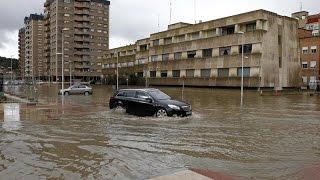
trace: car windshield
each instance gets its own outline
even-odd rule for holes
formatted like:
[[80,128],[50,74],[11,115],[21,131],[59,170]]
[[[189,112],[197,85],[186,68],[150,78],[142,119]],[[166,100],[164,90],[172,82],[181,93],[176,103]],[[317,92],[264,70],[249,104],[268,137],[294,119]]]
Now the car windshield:
[[151,90],[153,91],[149,91],[149,93],[154,99],[161,100],[166,100],[171,99],[171,97],[164,93],[159,90]]

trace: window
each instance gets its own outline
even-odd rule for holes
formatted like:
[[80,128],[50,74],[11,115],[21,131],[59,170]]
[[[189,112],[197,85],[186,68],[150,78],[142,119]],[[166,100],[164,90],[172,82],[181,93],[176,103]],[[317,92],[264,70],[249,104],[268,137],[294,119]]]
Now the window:
[[69,17],[71,15],[66,13],[64,15],[65,17]]
[[250,32],[256,30],[256,23],[254,22],[255,23],[246,24],[246,32]]
[[186,77],[189,78],[193,78],[194,76],[194,74],[195,70],[193,69],[187,69],[186,72]]
[[210,78],[211,74],[211,69],[201,69],[201,77],[204,78]]
[[156,71],[150,71],[150,77],[156,77]]
[[282,68],[282,57],[279,57],[279,68]]
[[304,54],[308,54],[308,47],[303,47],[302,50],[303,55]]
[[234,34],[235,28],[234,26],[229,26],[231,27],[223,27],[222,30],[222,35],[227,35]]
[[212,49],[203,49],[203,52],[202,53],[204,58],[211,57],[212,57]]
[[[243,70],[243,76],[246,77],[250,77],[250,68],[248,67],[244,67]],[[240,77],[242,76],[242,68],[240,67],[241,68],[237,68],[237,76]]]
[[142,72],[138,72],[137,75],[137,77],[143,77],[144,73]]
[[146,98],[150,98],[149,97],[146,93],[138,91],[137,90],[136,97],[137,98],[143,100],[148,99]]
[[302,76],[302,79],[303,83],[307,83],[308,78],[306,77],[308,76]]
[[191,33],[191,39],[193,40],[201,38],[200,37],[200,32],[193,32],[195,33]]
[[173,43],[172,42],[172,37],[168,37],[170,38],[166,38],[165,37],[164,42],[165,45]]
[[317,46],[311,46],[311,53],[313,54],[317,53]]
[[219,68],[218,71],[218,77],[229,77],[229,69],[227,68]]
[[319,36],[319,30],[313,30],[312,32],[312,36]]
[[307,69],[308,67],[308,62],[302,62],[302,67],[303,69]]
[[125,97],[130,97],[131,98],[135,97],[135,91],[125,91]]
[[317,62],[315,61],[311,61],[310,64],[310,68],[316,68],[317,64]]
[[[243,45],[244,47],[244,52],[242,53],[246,54],[250,54],[252,51],[252,44],[247,44]],[[242,45],[240,45],[239,48],[239,52],[241,55],[242,51]]]
[[155,62],[158,61],[158,55],[152,55],[151,58],[151,62]]
[[180,70],[173,70],[172,73],[172,77],[176,78],[180,78]]
[[147,45],[140,45],[140,51],[146,51],[147,49]]
[[70,3],[70,0],[64,0],[64,3]]
[[153,46],[159,46],[160,44],[159,38],[158,40],[154,40],[153,42]]
[[178,60],[182,59],[182,52],[178,52],[174,53],[174,60]]
[[168,61],[169,59],[169,54],[163,54],[162,57],[162,61]]
[[176,36],[176,42],[181,42],[185,41],[185,35],[179,35],[181,36]]
[[190,58],[195,58],[196,54],[196,51],[188,51],[187,53],[187,57]]
[[219,47],[219,52],[220,56],[229,55],[230,55],[231,49],[231,47],[221,47],[220,49]]
[[168,74],[166,70],[165,71],[161,71],[161,77],[163,78],[167,77]]

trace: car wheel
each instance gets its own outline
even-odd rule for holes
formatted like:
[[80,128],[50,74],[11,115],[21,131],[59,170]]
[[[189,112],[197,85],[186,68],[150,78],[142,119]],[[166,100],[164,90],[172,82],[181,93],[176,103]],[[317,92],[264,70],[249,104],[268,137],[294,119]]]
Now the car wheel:
[[87,96],[89,95],[89,92],[85,92],[84,95]]
[[119,108],[126,109],[124,106],[124,104],[120,101],[118,102],[116,107]]
[[167,111],[163,108],[159,108],[161,109],[158,109],[156,113],[156,117],[160,118],[165,117],[167,117]]
[[65,93],[64,91],[64,95],[68,96],[69,94],[70,93],[66,91]]

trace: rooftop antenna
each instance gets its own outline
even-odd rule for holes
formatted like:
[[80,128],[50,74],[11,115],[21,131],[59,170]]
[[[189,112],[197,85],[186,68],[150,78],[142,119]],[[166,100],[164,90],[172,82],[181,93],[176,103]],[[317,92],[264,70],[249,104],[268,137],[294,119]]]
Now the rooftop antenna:
[[303,7],[302,1],[300,1],[300,11],[302,11]]
[[196,0],[194,0],[194,19],[196,25]]
[[157,14],[158,20],[158,32],[160,32],[160,14]]
[[172,0],[170,0],[170,17],[169,24],[171,24],[172,18]]

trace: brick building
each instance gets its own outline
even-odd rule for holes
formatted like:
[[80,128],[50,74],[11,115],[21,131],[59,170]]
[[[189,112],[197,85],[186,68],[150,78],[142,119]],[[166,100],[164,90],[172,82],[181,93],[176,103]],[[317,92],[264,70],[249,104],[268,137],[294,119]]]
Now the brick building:
[[313,82],[320,79],[320,70],[319,66],[320,62],[320,50],[319,52],[320,44],[319,28],[320,26],[320,14],[313,15],[309,15],[309,13],[305,11],[301,12],[293,13],[291,16],[299,20],[299,25],[300,27],[298,31],[299,40],[301,65],[302,70],[301,71],[302,82],[304,87],[307,87],[310,81]]
[[19,57],[18,61],[19,61],[20,79],[24,79],[25,77],[25,28],[21,28],[19,31],[18,40],[18,53]]
[[[62,52],[64,53],[64,71],[65,79],[69,80],[69,73],[75,79],[88,80],[92,78],[99,78],[102,73],[102,57],[107,49],[109,49],[109,9],[110,1],[104,0],[46,0],[44,5],[45,23],[45,58],[48,65],[47,76],[54,81],[58,81],[61,80],[62,68]],[[62,51],[62,36],[64,35],[63,42],[64,47]]]

